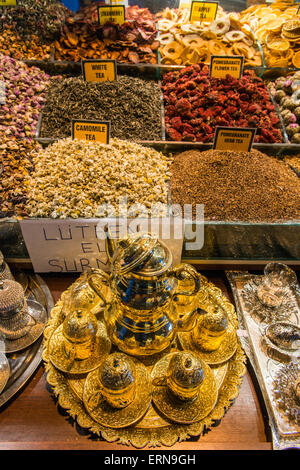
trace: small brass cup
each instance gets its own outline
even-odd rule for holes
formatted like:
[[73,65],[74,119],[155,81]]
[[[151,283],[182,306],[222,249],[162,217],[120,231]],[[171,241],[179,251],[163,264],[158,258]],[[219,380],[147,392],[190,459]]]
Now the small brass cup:
[[167,386],[168,390],[169,391],[178,398],[183,401],[193,401],[197,396],[205,376],[203,364],[202,360],[198,358],[190,352],[179,352],[174,354],[170,360],[166,376],[160,378],[154,379],[153,384],[156,386]]
[[228,321],[227,316],[224,310],[218,307],[218,310],[213,313],[209,313],[198,320],[196,326],[192,332],[192,339],[195,345],[202,350],[211,352],[217,350],[220,346],[223,340],[225,335],[228,328]]
[[101,365],[99,368],[99,372],[98,376],[102,394],[105,399],[113,408],[117,408],[119,409],[127,407],[134,400],[136,387],[135,380],[135,366],[132,360],[123,353],[114,353],[107,358]]
[[81,310],[69,313],[63,323],[64,349],[67,356],[71,361],[76,360],[87,360],[91,355],[93,353],[96,341],[97,325],[97,321],[94,315],[89,312],[84,314]]

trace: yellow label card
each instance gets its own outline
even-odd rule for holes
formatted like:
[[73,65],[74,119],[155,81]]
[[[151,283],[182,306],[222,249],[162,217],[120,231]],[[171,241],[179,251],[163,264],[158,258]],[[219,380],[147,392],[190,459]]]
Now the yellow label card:
[[115,60],[82,60],[82,71],[84,80],[90,82],[98,82],[113,81],[117,79],[117,69]]
[[109,144],[110,130],[110,121],[104,121],[82,120],[72,120],[72,139],[84,140],[88,142],[100,142],[105,144]]
[[203,21],[208,22],[213,22],[215,19],[217,14],[218,6],[218,2],[210,1],[206,2],[196,1],[193,0],[191,5],[190,16],[190,21],[193,22],[199,22]]
[[238,79],[241,77],[243,70],[244,56],[211,56],[210,71],[210,77],[215,78],[225,78],[227,74],[231,75],[233,77]]
[[108,6],[104,5],[100,5],[99,7],[98,5],[98,20],[100,25],[102,25],[106,23],[107,22],[113,22],[118,24],[121,25],[125,22],[125,6],[123,5],[112,5]]
[[222,150],[243,151],[250,152],[252,147],[256,131],[256,128],[239,128],[223,127],[221,126],[216,128],[214,141],[213,148],[217,150]]
[[17,4],[17,0],[0,0],[0,6],[16,6]]

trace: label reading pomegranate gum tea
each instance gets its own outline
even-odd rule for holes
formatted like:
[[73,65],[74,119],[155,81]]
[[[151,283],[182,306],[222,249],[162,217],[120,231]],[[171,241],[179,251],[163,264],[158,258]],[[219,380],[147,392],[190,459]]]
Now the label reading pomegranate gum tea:
[[72,120],[72,139],[84,140],[88,142],[100,142],[105,144],[109,144],[110,130],[110,121],[101,121],[79,120]]
[[216,150],[225,150],[244,151],[249,152],[251,151],[256,131],[256,128],[239,128],[221,127],[216,127],[213,148]]
[[113,81],[117,79],[117,69],[115,60],[82,60],[82,72],[84,81],[91,82],[98,82]]
[[237,79],[241,78],[243,70],[244,58],[243,56],[218,56],[214,55],[216,56],[211,56],[210,71],[210,78],[225,78],[228,74]]

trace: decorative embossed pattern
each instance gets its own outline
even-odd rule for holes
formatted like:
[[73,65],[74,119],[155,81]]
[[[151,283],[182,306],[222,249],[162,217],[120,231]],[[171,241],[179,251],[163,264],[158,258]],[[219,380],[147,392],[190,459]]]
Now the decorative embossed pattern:
[[5,355],[6,354],[0,353],[0,394],[4,388],[5,387],[10,375],[10,370],[9,363]]

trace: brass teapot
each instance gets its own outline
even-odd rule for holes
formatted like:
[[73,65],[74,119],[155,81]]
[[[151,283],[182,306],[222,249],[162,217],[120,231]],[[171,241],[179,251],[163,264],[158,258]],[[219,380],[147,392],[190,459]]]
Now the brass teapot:
[[[153,355],[166,349],[174,338],[177,331],[188,331],[194,327],[197,315],[207,313],[199,308],[193,309],[192,302],[185,302],[185,314],[184,319],[179,319],[176,308],[176,303],[180,298],[182,303],[186,298],[194,299],[200,289],[200,277],[195,269],[191,265],[181,264],[172,268],[173,257],[168,247],[154,236],[147,233],[137,233],[115,243],[107,232],[106,247],[111,266],[111,274],[105,274],[97,269],[88,274],[88,282],[90,286],[99,296],[105,305],[104,316],[107,332],[111,340],[121,351],[136,356]],[[112,292],[112,298],[108,303],[103,294],[104,288],[110,285]],[[178,288],[179,282],[189,286],[186,290]]]

